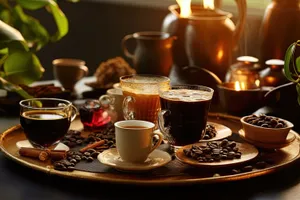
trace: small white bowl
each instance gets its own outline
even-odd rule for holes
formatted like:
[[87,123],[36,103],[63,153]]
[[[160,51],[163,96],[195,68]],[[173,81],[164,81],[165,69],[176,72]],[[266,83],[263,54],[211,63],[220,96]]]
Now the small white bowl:
[[286,120],[279,118],[278,119],[283,121],[286,123],[287,127],[281,128],[267,128],[254,125],[250,124],[245,121],[246,118],[251,116],[250,114],[249,116],[245,116],[241,118],[241,122],[245,133],[245,137],[251,140],[264,143],[284,143],[286,140],[288,134],[293,127],[294,125],[290,122]]

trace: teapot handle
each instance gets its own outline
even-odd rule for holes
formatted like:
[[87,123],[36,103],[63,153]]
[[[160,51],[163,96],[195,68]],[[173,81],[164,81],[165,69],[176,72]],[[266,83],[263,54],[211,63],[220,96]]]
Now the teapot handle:
[[131,35],[126,35],[122,40],[122,47],[124,54],[128,57],[132,59],[134,58],[134,55],[131,53],[129,51],[126,45],[127,40],[131,39],[135,39],[134,38],[133,34],[129,34]]
[[247,11],[247,5],[246,0],[235,0],[236,3],[238,7],[239,19],[238,23],[237,21],[236,29],[234,33],[234,41],[233,39],[234,45],[234,47],[235,49],[240,39],[245,26]]

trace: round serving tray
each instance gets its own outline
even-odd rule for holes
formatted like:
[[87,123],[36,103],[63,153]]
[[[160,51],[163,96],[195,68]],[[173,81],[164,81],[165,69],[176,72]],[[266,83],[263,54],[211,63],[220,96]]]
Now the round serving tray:
[[[78,170],[75,170],[71,172],[59,171],[55,170],[50,162],[43,162],[29,158],[21,157],[18,152],[18,148],[16,146],[16,142],[26,139],[22,129],[20,125],[17,125],[7,130],[1,135],[0,142],[0,148],[7,157],[21,164],[31,168],[37,170],[53,175],[56,175],[71,178],[105,182],[131,184],[148,185],[176,185],[185,184],[208,183],[232,181],[246,179],[263,175],[278,171],[280,169],[287,166],[295,161],[299,158],[300,142],[299,136],[295,132],[296,139],[288,146],[270,153],[270,157],[274,160],[274,164],[264,169],[255,169],[250,172],[243,172],[238,174],[224,173],[229,169],[225,169],[219,173],[218,169],[213,170],[199,167],[198,168],[187,166],[188,170],[183,169],[181,173],[176,172],[175,174],[170,173],[166,175],[122,173],[112,169],[105,172],[97,173]],[[219,113],[209,113],[209,121],[223,124],[231,129],[233,133],[232,138],[239,141],[244,141],[239,138],[237,132],[242,128],[238,117],[228,115]],[[72,123],[70,128],[80,130],[82,129],[82,125],[78,119]],[[174,160],[175,164],[180,168],[186,165],[177,160]],[[213,176],[217,173],[221,175]]]

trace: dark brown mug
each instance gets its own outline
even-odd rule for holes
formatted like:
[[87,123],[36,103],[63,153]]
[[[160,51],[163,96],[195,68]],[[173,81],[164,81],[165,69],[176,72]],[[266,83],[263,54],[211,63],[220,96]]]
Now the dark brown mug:
[[63,87],[63,88],[67,90],[74,91],[75,84],[81,79],[86,76],[87,76],[89,70],[88,69],[86,65],[85,67],[85,61],[77,59],[65,58],[59,58],[61,59],[56,59],[52,61],[54,75],[55,77]]
[[[170,34],[162,32],[151,32],[145,31],[147,32],[139,32],[125,36],[122,41],[122,46],[124,54],[129,58],[133,59],[133,64],[138,74],[152,74],[156,75],[169,76],[170,71],[173,63],[172,51],[172,47],[175,36],[170,36]],[[137,43],[134,53],[130,53],[127,47],[127,41],[130,39],[135,39]]]

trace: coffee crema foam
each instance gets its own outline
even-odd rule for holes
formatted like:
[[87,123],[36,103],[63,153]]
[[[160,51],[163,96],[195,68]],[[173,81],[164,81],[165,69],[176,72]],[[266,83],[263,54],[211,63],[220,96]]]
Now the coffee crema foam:
[[161,96],[162,98],[174,101],[193,102],[206,101],[211,99],[213,94],[211,93],[213,92],[195,90],[187,89],[176,89],[172,90],[169,90],[162,93]]

